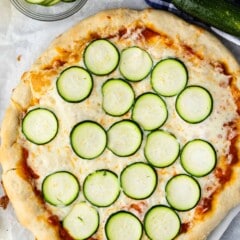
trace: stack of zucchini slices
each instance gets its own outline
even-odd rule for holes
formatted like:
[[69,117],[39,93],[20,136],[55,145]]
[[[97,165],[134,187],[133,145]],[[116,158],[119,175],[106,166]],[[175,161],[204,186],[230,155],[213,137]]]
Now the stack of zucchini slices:
[[[210,93],[206,88],[196,85],[188,85],[188,72],[186,66],[181,60],[174,58],[162,59],[154,65],[153,61],[149,53],[139,47],[129,47],[120,52],[110,40],[100,39],[92,42],[87,46],[84,52],[84,67],[72,66],[62,71],[56,82],[56,88],[59,95],[63,100],[73,104],[80,103],[90,97],[94,86],[93,75],[102,76],[109,75],[118,68],[121,75],[117,78],[111,78],[102,83],[102,107],[105,113],[113,117],[125,116],[124,120],[116,121],[107,130],[97,122],[90,119],[76,124],[70,132],[70,141],[73,152],[82,159],[95,159],[103,153],[106,148],[119,157],[127,157],[136,153],[144,142],[143,151],[146,162],[136,162],[125,167],[119,175],[108,169],[102,169],[89,173],[82,184],[84,198],[88,201],[75,204],[70,212],[63,220],[63,226],[74,239],[87,239],[97,231],[101,219],[96,208],[105,208],[117,201],[120,194],[124,194],[129,198],[137,200],[147,199],[153,194],[158,186],[158,176],[156,168],[162,168],[169,167],[180,157],[181,166],[184,171],[170,178],[165,187],[165,194],[167,205],[153,205],[145,214],[144,220],[140,221],[132,212],[124,211],[118,211],[110,215],[105,224],[105,235],[108,240],[140,240],[144,231],[151,240],[169,240],[174,238],[179,234],[181,227],[181,221],[177,211],[188,211],[197,205],[201,197],[201,188],[196,178],[203,177],[211,173],[216,164],[217,157],[216,152],[212,144],[203,139],[193,139],[181,146],[176,136],[165,129],[160,129],[168,119],[167,98],[175,97],[175,109],[179,117],[179,121],[195,124],[202,122],[211,114],[213,106],[213,99]],[[81,189],[79,179],[71,173],[66,171],[57,171],[47,176],[42,183],[42,192],[46,202],[57,207],[64,207],[73,203],[78,197]],[[58,131],[58,119],[52,110],[44,108],[36,108],[30,110],[25,116],[22,122],[22,131],[28,141],[40,145],[46,144],[54,139]],[[144,80],[149,74],[152,91],[148,91],[136,96],[134,88],[138,82]],[[130,113],[132,118],[126,118]]]
[[37,4],[42,6],[47,7],[53,6],[61,2],[70,3],[70,2],[74,2],[77,0],[24,0],[27,2],[31,4]]

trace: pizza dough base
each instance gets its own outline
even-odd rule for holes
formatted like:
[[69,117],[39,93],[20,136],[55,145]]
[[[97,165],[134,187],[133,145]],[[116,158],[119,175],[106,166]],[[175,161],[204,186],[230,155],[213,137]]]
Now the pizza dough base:
[[[149,9],[141,11],[137,11],[125,9],[118,9],[105,11],[84,20],[56,39],[34,64],[29,71],[41,71],[47,66],[51,66],[55,60],[61,55],[59,48],[64,49],[69,52],[73,52],[96,33],[103,38],[118,33],[119,29],[126,28],[131,25],[140,23],[153,30],[160,33],[166,32],[170,37],[179,41],[185,42],[194,49],[198,49],[210,59],[218,61],[228,62],[229,72],[235,76],[235,83],[236,88],[240,89],[240,70],[238,64],[229,52],[213,35],[198,27],[189,24],[168,12]],[[41,87],[37,86],[43,82],[31,81],[28,72],[23,74],[20,84],[16,88],[13,93],[10,104],[3,121],[1,132],[1,136],[2,140],[0,152],[0,159],[3,169],[2,179],[5,190],[15,210],[17,217],[22,225],[29,229],[35,235],[38,240],[60,240],[58,225],[54,226],[48,220],[51,213],[47,211],[38,195],[34,193],[32,186],[27,177],[24,177],[24,170],[22,165],[23,153],[22,148],[16,143],[21,116],[26,109],[31,105],[35,95],[39,94],[43,94]],[[178,239],[182,240],[199,239],[206,239],[207,236],[225,216],[230,209],[237,205],[240,201],[240,182],[237,177],[240,176],[240,163],[234,164],[231,180],[226,183],[222,191],[215,195],[211,210],[191,228],[189,232],[179,235]],[[240,137],[238,137],[237,144],[239,150],[240,148]],[[240,125],[238,120],[238,135],[240,135]],[[238,149],[238,159],[240,159],[240,152]]]

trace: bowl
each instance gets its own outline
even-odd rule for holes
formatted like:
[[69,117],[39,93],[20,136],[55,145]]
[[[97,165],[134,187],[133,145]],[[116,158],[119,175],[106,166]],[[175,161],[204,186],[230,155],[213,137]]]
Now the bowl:
[[24,0],[10,0],[13,5],[22,13],[27,16],[33,19],[43,21],[55,21],[64,19],[74,14],[82,8],[87,1],[88,0],[77,0],[73,2],[61,2],[55,5],[51,6],[42,6],[37,4],[33,4],[29,3]]

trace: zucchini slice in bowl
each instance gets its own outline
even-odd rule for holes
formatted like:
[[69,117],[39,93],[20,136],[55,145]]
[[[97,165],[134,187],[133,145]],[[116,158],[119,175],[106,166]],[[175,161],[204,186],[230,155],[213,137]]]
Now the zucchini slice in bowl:
[[61,2],[61,0],[52,0],[50,1],[44,1],[41,5],[48,7],[55,5]]
[[26,2],[33,4],[41,4],[47,0],[26,0]]

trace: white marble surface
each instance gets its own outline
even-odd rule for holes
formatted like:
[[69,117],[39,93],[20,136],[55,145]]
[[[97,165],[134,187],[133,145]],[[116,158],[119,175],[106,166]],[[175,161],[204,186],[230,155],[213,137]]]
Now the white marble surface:
[[[0,122],[2,121],[3,115],[9,101],[12,90],[18,82],[22,73],[28,69],[36,58],[40,55],[53,39],[80,20],[101,10],[122,7],[126,7],[138,9],[142,9],[148,7],[143,0],[88,0],[87,4],[75,15],[67,19],[56,22],[41,22],[27,18],[16,10],[10,3],[9,0],[0,0]],[[6,210],[0,209],[0,240],[34,240],[33,236],[26,230],[20,226],[16,219],[10,204]],[[240,239],[240,213],[231,224],[231,222],[234,217],[240,210],[240,206],[232,211],[228,217],[226,217],[222,224],[217,228],[209,238],[209,240],[235,240]],[[240,48],[224,40],[224,43],[235,55],[240,62]],[[0,187],[0,195],[3,193]],[[223,233],[228,226],[227,232]],[[19,56],[21,60],[18,60]]]

